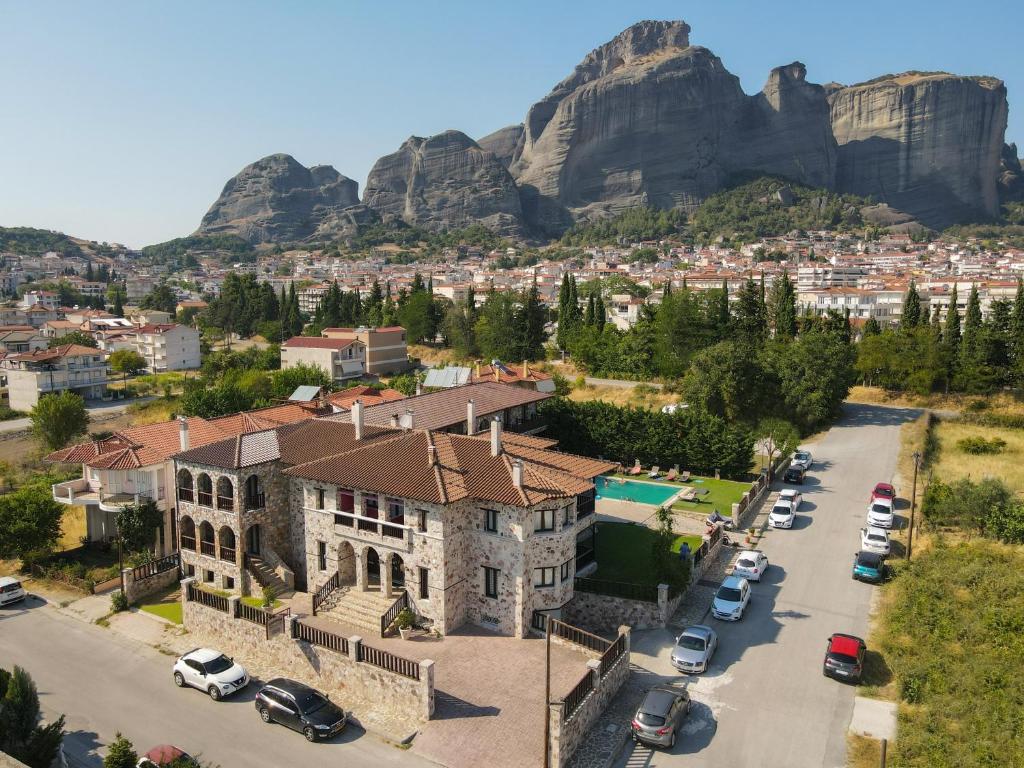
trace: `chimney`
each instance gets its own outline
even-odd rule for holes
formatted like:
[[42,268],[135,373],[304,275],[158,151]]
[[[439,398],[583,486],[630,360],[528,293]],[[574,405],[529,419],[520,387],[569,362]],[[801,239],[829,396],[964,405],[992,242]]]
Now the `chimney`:
[[351,409],[351,418],[354,425],[354,435],[356,440],[360,440],[363,438],[364,416],[364,407],[361,399],[356,399],[353,403]]
[[390,426],[397,429],[400,425],[399,420],[399,415],[396,413],[391,415],[390,420]]
[[475,364],[475,374],[477,378],[479,378],[481,374],[481,366],[479,361],[478,360]]
[[523,485],[523,465],[522,460],[517,459],[513,462],[512,469],[512,482],[516,488],[522,489]]
[[500,367],[496,364],[492,363],[494,375],[495,382],[500,382]]
[[417,378],[415,391],[415,395],[420,396],[418,395],[422,395],[422,382]]
[[523,365],[522,373],[522,377],[524,378],[528,377],[529,374],[528,361],[524,360]]
[[466,423],[466,431],[467,435],[473,435],[476,430],[476,419],[475,404],[473,399],[469,399],[466,406],[467,410]]
[[502,452],[502,426],[500,418],[495,417],[491,420],[490,427],[490,432],[491,454],[494,458],[500,456]]
[[190,446],[189,429],[187,417],[183,416],[179,416],[179,432],[180,450],[184,451],[188,450]]
[[407,407],[405,414],[406,420],[405,427],[408,431],[414,429],[414,414],[413,409]]
[[427,451],[428,453],[428,464],[432,467],[437,465],[437,448],[433,445],[428,445]]

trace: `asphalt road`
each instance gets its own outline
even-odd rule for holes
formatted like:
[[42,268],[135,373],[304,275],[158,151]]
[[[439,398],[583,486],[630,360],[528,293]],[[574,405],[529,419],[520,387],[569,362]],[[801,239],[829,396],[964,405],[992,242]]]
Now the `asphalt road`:
[[[88,403],[86,407],[91,417],[102,418],[107,415],[112,415],[125,412],[129,406],[135,403],[142,403],[154,399],[152,396],[137,398],[126,401],[116,401]],[[31,428],[31,420],[27,417],[0,421],[0,433],[25,431]]]
[[[634,663],[666,679],[686,683],[695,704],[674,750],[665,753],[629,743],[615,765],[628,767],[681,766],[762,768],[844,768],[846,733],[851,719],[856,687],[823,677],[821,670],[827,636],[838,631],[866,636],[872,586],[851,580],[852,555],[859,549],[859,530],[864,524],[868,497],[875,482],[892,481],[898,457],[900,425],[918,414],[913,410],[848,404],[843,419],[812,447],[815,462],[804,488],[804,501],[793,530],[769,530],[760,545],[772,564],[761,583],[754,584],[752,601],[743,620],[730,624],[706,617],[705,621],[719,632],[720,646],[708,672],[698,677],[679,676],[667,662],[673,640],[669,631],[634,632],[634,650]],[[909,489],[896,488],[901,497],[909,494]]]
[[8,669],[17,664],[29,670],[37,685],[44,714],[48,718],[64,712],[67,718],[65,748],[75,766],[101,766],[98,750],[112,741],[119,730],[142,752],[157,744],[171,743],[221,768],[286,768],[290,766],[430,766],[435,765],[351,726],[330,742],[310,744],[298,733],[260,721],[252,702],[259,685],[255,681],[239,694],[216,704],[197,689],[177,689],[170,678],[173,658],[94,625],[86,624],[34,599],[18,607],[0,607],[0,665]]

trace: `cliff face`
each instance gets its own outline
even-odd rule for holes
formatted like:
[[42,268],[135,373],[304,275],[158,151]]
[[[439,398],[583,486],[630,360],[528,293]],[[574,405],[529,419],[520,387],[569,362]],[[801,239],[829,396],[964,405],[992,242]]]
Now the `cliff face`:
[[522,123],[503,128],[477,140],[477,144],[484,150],[492,153],[507,169],[519,150],[524,133],[524,127]]
[[834,179],[835,147],[828,124],[828,107],[823,88],[805,82],[803,65],[797,63],[774,70],[761,94],[746,97],[738,81],[708,49],[689,45],[689,27],[682,22],[641,22],[589,54],[574,72],[528,111],[521,148],[511,167],[520,188],[527,220],[543,233],[555,234],[577,219],[603,215],[636,205],[693,207],[723,186],[732,174],[750,171],[781,174],[809,184],[831,187]]
[[912,215],[929,227],[940,228],[959,221],[995,216],[998,212],[997,180],[1007,118],[1006,90],[1002,82],[993,78],[960,77],[941,73],[906,73],[858,85],[833,89],[829,95],[832,129],[839,146],[837,185],[841,191],[872,196]]
[[499,234],[513,236],[522,235],[522,212],[517,188],[507,169],[493,154],[484,150],[464,133],[449,131],[429,138],[411,137],[394,153],[378,160],[369,173],[363,202],[386,218],[397,217],[409,224],[436,231],[463,227],[475,223],[481,223]]
[[358,184],[329,166],[304,167],[288,154],[274,154],[249,165],[227,182],[221,194],[205,215],[196,234],[236,234],[252,243],[300,241],[313,236],[325,219],[337,215],[338,211],[358,204]]
[[1000,202],[1006,202],[1024,200],[1024,173],[1020,159],[1017,154],[1017,145],[1012,143],[1003,145],[1000,162],[1000,171],[997,186]]

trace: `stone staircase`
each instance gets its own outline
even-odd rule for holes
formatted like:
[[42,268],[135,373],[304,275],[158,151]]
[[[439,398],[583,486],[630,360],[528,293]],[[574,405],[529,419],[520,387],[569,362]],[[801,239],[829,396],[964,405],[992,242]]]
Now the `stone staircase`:
[[352,585],[345,585],[335,590],[319,608],[317,612],[319,616],[339,621],[362,630],[370,637],[380,637],[380,619],[398,597],[388,597],[378,588],[371,588],[364,592]]
[[293,589],[289,587],[287,583],[281,579],[272,567],[256,555],[248,554],[247,559],[247,570],[254,580],[263,588],[269,587],[273,589],[276,596],[281,599],[288,599],[295,594]]

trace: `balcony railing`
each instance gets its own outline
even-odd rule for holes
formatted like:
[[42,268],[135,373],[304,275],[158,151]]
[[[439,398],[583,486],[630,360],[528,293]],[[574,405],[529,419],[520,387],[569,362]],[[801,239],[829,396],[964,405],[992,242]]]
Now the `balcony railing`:
[[226,547],[222,545],[220,549],[220,559],[227,562],[236,563],[236,550],[232,547]]
[[232,511],[234,506],[233,497],[217,496],[217,509],[225,510]]
[[212,541],[204,541],[206,540],[200,542],[200,550],[201,554],[213,557],[215,556],[215,543]]
[[198,504],[201,506],[212,507],[213,498],[212,493],[208,492],[198,491]]
[[257,510],[265,508],[265,493],[260,493],[254,494],[246,497],[245,506],[245,510]]
[[177,490],[177,497],[179,501],[192,502],[194,501],[194,494],[193,489],[180,487]]
[[182,549],[186,549],[192,551],[196,551],[196,541],[195,537],[182,535],[181,538],[181,545]]

